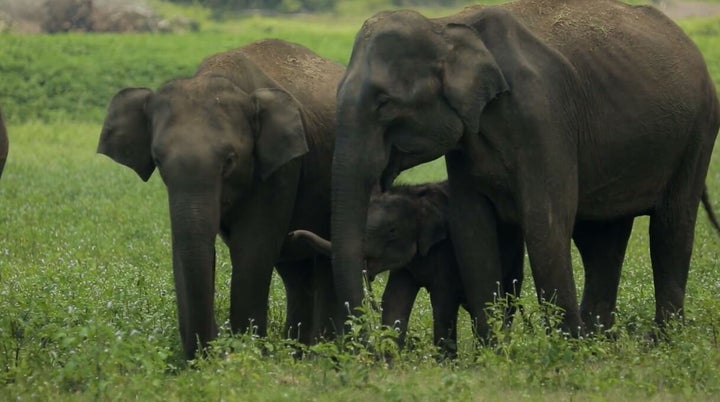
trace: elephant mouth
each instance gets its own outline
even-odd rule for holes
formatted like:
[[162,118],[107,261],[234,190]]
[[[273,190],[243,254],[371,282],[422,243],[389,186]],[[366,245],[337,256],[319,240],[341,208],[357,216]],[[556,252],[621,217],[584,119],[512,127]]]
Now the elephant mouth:
[[368,280],[368,281],[372,282],[379,273],[383,271],[383,266],[380,261],[369,258],[364,260],[364,274]]
[[393,146],[390,151],[390,155],[387,166],[385,168],[382,172],[380,179],[381,192],[386,192],[392,185],[395,180],[402,170],[402,152]]
[[405,170],[433,160],[440,157],[445,154],[434,147],[430,152],[413,151],[400,148],[396,146],[391,146],[390,154],[387,165],[381,174],[379,184],[381,188],[381,192],[386,192],[392,185],[399,174]]
[[385,192],[393,185],[394,181],[400,173],[398,168],[388,166],[383,172],[380,180],[380,184],[381,192]]

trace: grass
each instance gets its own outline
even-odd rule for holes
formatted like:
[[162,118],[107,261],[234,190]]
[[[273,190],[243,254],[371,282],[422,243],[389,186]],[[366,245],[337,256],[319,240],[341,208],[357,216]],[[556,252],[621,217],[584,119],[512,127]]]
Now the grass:
[[[0,35],[4,58],[0,66],[0,102],[10,119],[11,152],[0,187],[0,400],[363,400],[694,400],[716,400],[720,394],[720,239],[700,211],[686,303],[687,324],[669,329],[671,341],[653,344],[645,336],[652,328],[654,301],[647,240],[647,218],[637,219],[623,272],[614,342],[598,338],[570,340],[555,332],[545,333],[541,313],[547,308],[534,301],[532,280],[528,280],[522,300],[529,318],[517,321],[509,334],[499,330],[497,347],[475,349],[463,314],[458,361],[437,363],[431,343],[431,314],[427,294],[422,294],[412,315],[411,350],[395,351],[390,334],[377,328],[378,318],[371,314],[357,326],[368,328],[374,349],[363,348],[357,338],[314,346],[299,360],[290,356],[296,345],[283,339],[284,293],[280,281],[273,281],[270,303],[270,335],[263,340],[247,334],[224,334],[216,343],[215,356],[188,364],[183,360],[176,325],[167,204],[163,183],[155,176],[143,184],[133,172],[94,152],[105,106],[111,95],[124,86],[155,86],[176,75],[190,74],[202,57],[267,35],[298,41],[339,62],[346,61],[357,25],[335,25],[252,16],[193,35],[82,35],[38,36]],[[720,84],[720,18],[681,22],[704,53],[716,83]],[[228,318],[230,262],[225,249],[218,243],[217,318],[221,324]],[[440,160],[402,174],[403,181],[420,182],[445,177]],[[707,180],[712,199],[720,201],[720,162],[714,157]],[[581,262],[574,256],[578,286],[582,286]],[[381,353],[396,357],[389,363],[376,357]]]

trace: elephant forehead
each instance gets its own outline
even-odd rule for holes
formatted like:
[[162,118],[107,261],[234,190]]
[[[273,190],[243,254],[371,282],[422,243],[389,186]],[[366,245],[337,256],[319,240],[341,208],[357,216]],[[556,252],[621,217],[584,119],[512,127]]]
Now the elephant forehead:
[[248,158],[254,142],[251,128],[249,122],[245,119],[232,115],[221,107],[197,102],[177,99],[155,105],[152,115],[153,134],[152,143],[153,154],[159,158],[172,155],[177,156],[190,157],[194,155],[213,155],[220,156],[227,155],[233,152],[239,156]]
[[386,65],[393,67],[409,67],[417,63],[424,63],[437,59],[440,52],[440,49],[435,38],[427,34],[410,35],[403,32],[387,31],[376,35],[369,41],[367,49],[367,59],[374,62],[381,62]]
[[396,11],[387,11],[381,12],[366,20],[361,28],[360,33],[365,39],[369,39],[375,36],[388,32],[395,32],[410,36],[416,31],[424,29],[435,31],[439,30],[430,20],[414,10],[400,10]]
[[153,98],[149,108],[155,130],[166,130],[172,128],[185,128],[193,130],[214,131],[249,131],[249,122],[244,113],[243,100],[236,94],[229,92],[203,93],[195,91],[180,91],[176,92],[159,94]]
[[191,78],[185,78],[172,80],[163,85],[157,92],[153,100],[154,104],[175,108],[191,107],[194,108],[200,107],[206,109],[218,109],[225,105],[231,105],[235,106],[239,103],[248,101],[249,95],[237,87],[227,78],[220,76],[205,75]]
[[391,225],[397,222],[409,220],[413,215],[413,207],[412,203],[402,197],[393,195],[382,195],[371,200],[368,210],[368,225],[376,226],[387,225]]
[[213,93],[197,91],[178,91],[173,93],[159,93],[153,99],[151,106],[153,112],[166,112],[181,113],[184,115],[200,115],[222,111],[233,104],[238,102],[237,96],[232,93],[217,92]]

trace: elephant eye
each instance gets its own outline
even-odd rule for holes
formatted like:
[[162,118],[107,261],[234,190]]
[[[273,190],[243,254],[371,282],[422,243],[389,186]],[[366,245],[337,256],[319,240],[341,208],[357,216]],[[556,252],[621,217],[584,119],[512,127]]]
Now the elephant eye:
[[378,95],[377,100],[376,110],[379,110],[391,103],[391,99],[389,95],[382,93]]
[[231,173],[232,169],[234,168],[235,162],[237,158],[236,154],[232,151],[227,157],[223,165],[222,170],[222,176],[226,176]]

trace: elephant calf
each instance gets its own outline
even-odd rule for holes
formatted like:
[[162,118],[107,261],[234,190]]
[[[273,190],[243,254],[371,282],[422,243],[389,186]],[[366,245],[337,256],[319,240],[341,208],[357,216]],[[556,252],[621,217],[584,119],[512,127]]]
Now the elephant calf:
[[[394,186],[387,192],[373,195],[369,205],[363,251],[366,262],[367,275],[371,279],[380,272],[390,270],[388,281],[382,299],[382,324],[398,326],[400,333],[400,343],[404,343],[409,317],[419,288],[426,288],[430,295],[433,312],[434,341],[445,353],[453,355],[455,351],[457,314],[460,305],[466,306],[465,290],[459,272],[452,244],[448,236],[447,221],[448,189],[447,181],[426,184]],[[507,256],[509,267],[504,274],[504,286],[519,294],[522,280],[523,258],[522,253]],[[305,241],[319,251],[329,255],[331,251],[331,243],[309,231],[299,230],[290,234],[293,239]]]
[[146,182],[157,168],[167,189],[172,233],[173,267],[180,331],[186,358],[195,357],[199,341],[202,347],[217,336],[214,308],[215,240],[218,233],[229,248],[232,265],[230,323],[234,333],[254,330],[259,336],[266,333],[269,288],[273,266],[277,268],[286,288],[288,309],[285,334],[306,343],[331,326],[329,306],[336,306],[329,258],[315,259],[313,254],[285,244],[287,231],[309,227],[326,235],[329,230],[330,189],[330,168],[334,143],[336,84],[344,70],[341,65],[322,58],[302,46],[278,40],[264,40],[206,58],[192,77],[171,80],[155,91],[145,88],[125,88],[111,99],[100,137],[98,151],[131,168]]

